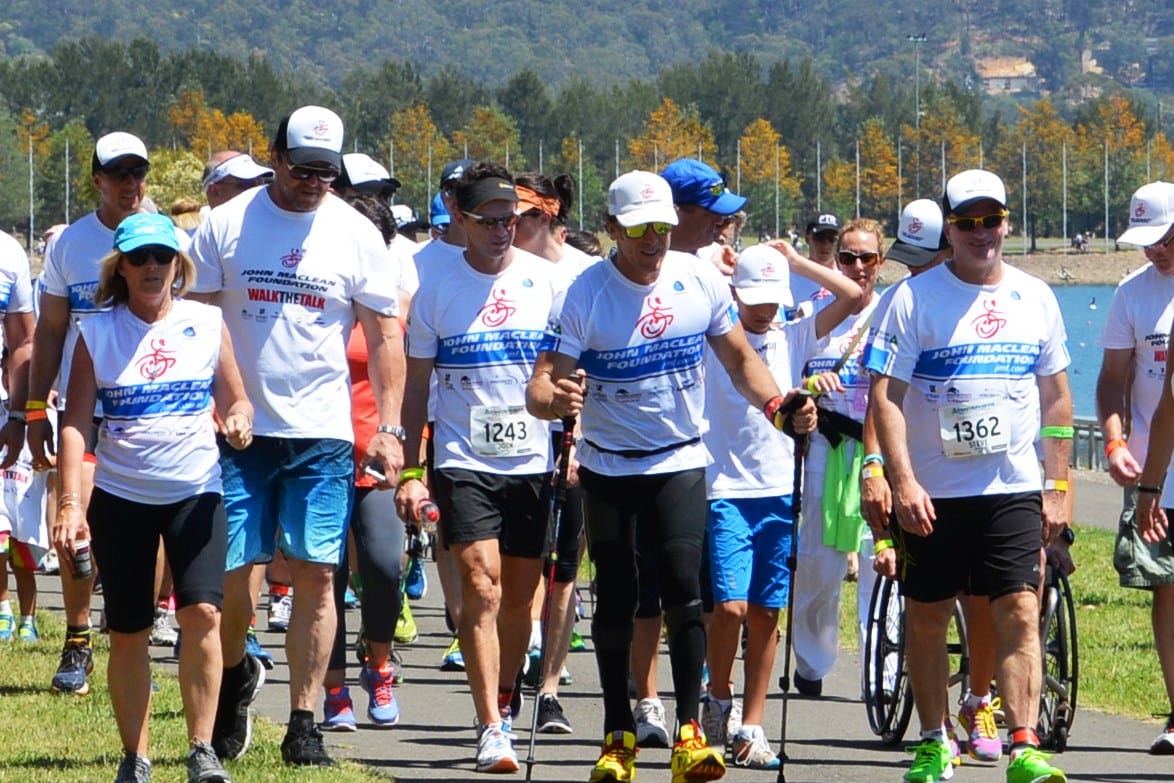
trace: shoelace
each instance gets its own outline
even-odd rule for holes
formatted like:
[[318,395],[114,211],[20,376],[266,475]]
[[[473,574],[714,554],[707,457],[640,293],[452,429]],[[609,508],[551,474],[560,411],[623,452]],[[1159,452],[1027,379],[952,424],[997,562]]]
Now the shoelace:
[[935,740],[924,740],[919,744],[906,749],[907,753],[914,755],[914,760],[912,766],[914,768],[921,764],[932,764],[938,761],[940,754],[940,743]]
[[377,705],[382,706],[389,704],[393,698],[392,691],[392,684],[394,677],[394,672],[390,667],[386,669],[373,670],[373,696]]
[[751,741],[744,743],[739,746],[735,755],[735,763],[744,767],[758,752],[764,750],[769,753],[771,752],[764,737],[760,736],[755,736]]
[[636,749],[630,749],[621,741],[605,748],[602,760],[611,760],[623,766],[627,766],[627,764],[636,758]]

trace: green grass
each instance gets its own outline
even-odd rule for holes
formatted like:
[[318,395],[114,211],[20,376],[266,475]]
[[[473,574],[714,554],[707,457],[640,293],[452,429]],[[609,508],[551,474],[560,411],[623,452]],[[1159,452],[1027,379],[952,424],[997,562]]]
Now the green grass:
[[[1076,604],[1079,668],[1076,725],[1080,725],[1080,710],[1091,709],[1148,721],[1158,714],[1165,716],[1169,709],[1153,639],[1150,617],[1150,595],[1147,591],[1120,588],[1112,561],[1114,532],[1076,525],[1077,541],[1072,551],[1078,570],[1069,578]],[[841,633],[841,645],[856,650],[855,619],[856,588],[845,584],[841,607]],[[870,585],[871,575],[865,574],[863,584]]]
[[[0,644],[0,709],[4,735],[0,747],[0,783],[110,783],[123,754],[106,685],[107,639],[95,635],[99,663],[91,678],[91,694],[84,697],[54,696],[47,687],[57,666],[64,629],[57,615],[41,614],[38,621],[44,642],[29,646],[14,643]],[[263,720],[256,721],[253,745],[244,758],[226,766],[235,779],[255,783],[282,783],[295,780],[301,783],[368,783],[389,780],[347,761],[329,770],[289,768],[281,762],[279,746],[285,728]],[[151,704],[150,745],[154,780],[183,780],[187,737],[177,679],[164,671],[156,669],[154,679],[160,687]]]

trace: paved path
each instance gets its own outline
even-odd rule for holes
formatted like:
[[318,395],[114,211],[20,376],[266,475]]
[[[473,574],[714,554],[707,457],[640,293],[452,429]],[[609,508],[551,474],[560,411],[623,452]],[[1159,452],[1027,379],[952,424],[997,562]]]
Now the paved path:
[[[401,724],[391,729],[375,729],[365,718],[366,697],[357,684],[357,670],[352,666],[347,675],[361,723],[358,733],[325,735],[332,754],[365,764],[399,781],[465,781],[475,778],[472,763],[475,747],[472,704],[466,692],[463,673],[439,672],[438,665],[449,638],[444,626],[439,586],[429,563],[430,588],[424,600],[412,605],[422,635],[415,644],[400,647],[405,662],[407,682],[396,691],[402,710]],[[786,779],[789,783],[841,781],[899,781],[909,758],[899,749],[885,747],[870,732],[859,695],[857,654],[845,651],[825,685],[823,699],[792,698],[789,708]],[[1079,707],[1068,750],[1057,759],[1073,781],[1174,781],[1174,759],[1148,756],[1146,750],[1159,728],[1156,724],[1109,717]],[[575,683],[562,689],[561,700],[576,732],[571,735],[538,735],[534,781],[585,781],[599,750],[601,705],[593,654],[571,654],[568,664]],[[1114,527],[1121,494],[1106,478],[1079,476],[1077,521]],[[282,636],[262,630],[260,639],[279,658],[256,705],[264,718],[283,724],[288,716],[288,683]],[[638,756],[639,781],[669,780],[669,751],[648,749]],[[953,779],[961,783],[1002,783],[1005,764],[987,765],[972,762],[964,764]],[[776,691],[768,702],[766,731],[778,749],[781,697]],[[532,713],[529,699],[517,727],[519,756],[525,758]],[[45,608],[61,607],[57,579],[41,577]],[[774,781],[775,773],[730,769],[726,781]],[[671,690],[668,661],[662,646],[659,687],[671,714]],[[780,674],[783,656],[781,646],[775,669]],[[589,622],[580,622],[580,631],[589,636]],[[354,612],[349,621],[353,630],[359,622]],[[522,772],[505,778],[522,779]]]

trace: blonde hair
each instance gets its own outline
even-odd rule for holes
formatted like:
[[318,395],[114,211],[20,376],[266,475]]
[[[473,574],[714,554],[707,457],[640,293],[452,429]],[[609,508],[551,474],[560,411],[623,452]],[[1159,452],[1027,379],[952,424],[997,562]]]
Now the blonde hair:
[[844,235],[853,232],[857,232],[874,235],[877,241],[878,251],[883,259],[885,252],[885,241],[883,228],[879,222],[870,218],[856,218],[846,223],[841,229],[837,239],[837,253],[840,248]]
[[[126,303],[129,299],[129,289],[125,279],[118,271],[118,262],[126,255],[116,248],[101,260],[99,283],[94,301],[101,306],[114,306]],[[190,287],[196,276],[196,270],[193,260],[183,251],[176,251],[176,257],[180,264],[170,290],[171,297],[181,297]]]
[[180,198],[173,203],[170,209],[170,216],[175,226],[181,230],[190,232],[199,226],[201,221],[200,216],[201,205],[199,201],[188,198]]

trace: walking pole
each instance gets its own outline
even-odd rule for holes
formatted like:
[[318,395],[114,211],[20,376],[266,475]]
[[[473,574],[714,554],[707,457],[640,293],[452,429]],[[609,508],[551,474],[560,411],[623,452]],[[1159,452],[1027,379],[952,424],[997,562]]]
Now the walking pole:
[[794,520],[791,544],[787,560],[789,572],[788,583],[788,604],[785,630],[786,634],[783,671],[779,679],[779,684],[782,691],[780,748],[779,753],[780,762],[776,779],[777,783],[785,783],[785,768],[788,758],[785,751],[787,732],[787,723],[790,683],[790,670],[792,650],[792,629],[795,581],[802,502],[802,488],[803,464],[808,441],[808,435],[795,434],[794,467],[792,502]]
[[[549,647],[549,623],[555,574],[558,558],[557,544],[562,515],[566,500],[570,455],[574,440],[575,416],[561,418],[563,432],[559,452],[559,463],[555,487],[546,574],[547,583],[541,616],[541,655],[538,663],[541,672],[545,664],[545,660]],[[525,780],[530,783],[533,766],[536,762],[534,755],[536,740],[539,703],[541,699],[541,682],[534,703],[526,765]],[[572,378],[578,382],[577,375]]]

